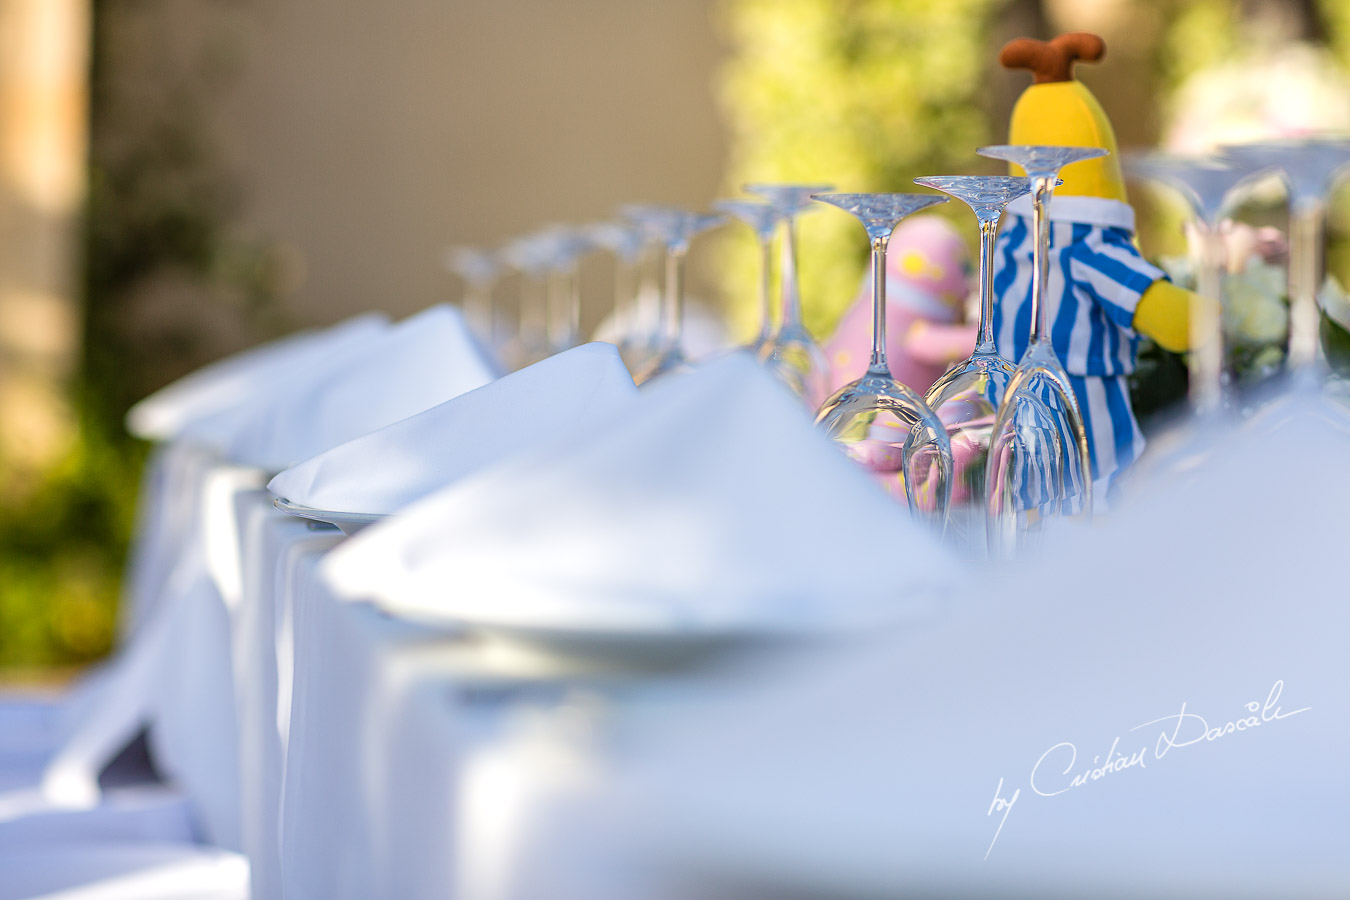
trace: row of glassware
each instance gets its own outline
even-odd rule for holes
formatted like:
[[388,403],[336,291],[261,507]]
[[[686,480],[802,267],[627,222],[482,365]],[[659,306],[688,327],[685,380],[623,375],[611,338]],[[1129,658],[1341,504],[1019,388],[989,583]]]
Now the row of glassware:
[[[1048,211],[1060,168],[1108,153],[1099,147],[993,146],[977,152],[1018,165],[1026,176],[932,176],[915,182],[964,201],[975,214],[980,231],[979,322],[975,351],[920,394],[893,378],[886,357],[885,259],[890,234],[904,217],[948,200],[939,194],[831,193],[828,185],[755,184],[745,187],[757,200],[723,200],[714,215],[662,207],[625,207],[621,221],[577,229],[555,228],[513,242],[497,253],[459,248],[447,260],[466,282],[465,311],[484,335],[493,338],[491,288],[505,264],[523,273],[520,327],[497,348],[507,358],[522,365],[578,342],[578,260],[600,247],[616,257],[614,339],[639,384],[689,366],[683,340],[685,258],[694,237],[734,216],[753,230],[761,246],[761,329],[747,348],[813,409],[818,426],[860,464],[902,480],[910,510],[971,552],[1007,556],[1033,531],[1064,515],[1091,519],[1093,507],[1092,465],[1082,412],[1046,329],[1049,240]],[[1328,197],[1339,172],[1350,162],[1350,142],[1316,138],[1227,147],[1221,157],[1185,158],[1151,154],[1126,158],[1129,173],[1177,188],[1189,203],[1195,227],[1189,231],[1199,293],[1217,301],[1221,297],[1219,227],[1248,187],[1268,175],[1281,175],[1287,186],[1291,211],[1289,370],[1309,385],[1317,384],[1317,304]],[[796,218],[819,201],[857,216],[866,230],[872,253],[873,338],[869,368],[863,376],[829,394],[827,360],[803,324],[796,275]],[[991,259],[999,221],[1008,202],[1032,194],[1033,275],[1029,347],[1017,363],[1000,356],[994,342]],[[1211,448],[1227,414],[1217,304],[1193,308],[1190,395],[1195,417],[1162,442],[1171,467],[1193,466],[1198,447]],[[665,286],[656,305],[633,277],[647,248],[657,248],[664,258]],[[773,242],[781,234],[778,314],[771,310]]]

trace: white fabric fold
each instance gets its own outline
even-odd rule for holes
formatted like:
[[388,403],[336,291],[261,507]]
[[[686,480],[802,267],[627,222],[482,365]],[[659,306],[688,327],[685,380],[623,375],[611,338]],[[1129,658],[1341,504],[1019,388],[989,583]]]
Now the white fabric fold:
[[275,472],[354,438],[420,412],[492,380],[497,370],[473,336],[459,311],[449,306],[437,305],[397,323],[339,354],[327,354],[306,371],[292,372],[257,390],[243,414],[213,417],[185,428],[184,439],[217,447],[227,459]]
[[597,431],[636,398],[636,388],[616,349],[610,344],[592,343],[568,350],[403,420],[328,450],[274,477],[267,487],[274,495],[309,507],[347,512],[387,514],[536,443],[571,433]]
[[696,630],[802,631],[898,620],[926,614],[933,592],[956,579],[954,559],[815,428],[798,402],[747,356],[738,354],[647,388],[631,413],[590,434],[546,445],[434,495],[343,544],[327,561],[326,573],[341,594],[372,597],[404,615],[460,618],[485,624],[546,630],[663,633]]
[[[791,671],[761,671],[753,684],[723,685],[722,702],[664,716],[649,734],[629,737],[659,750],[620,778],[615,792],[642,815],[618,826],[650,831],[649,852],[709,874],[730,873],[743,888],[767,884],[790,893],[862,896],[1322,897],[1340,894],[1350,882],[1341,821],[1350,793],[1343,763],[1350,709],[1350,663],[1342,649],[1350,618],[1344,599],[1344,511],[1350,504],[1350,483],[1334,475],[1350,446],[1344,418],[1319,398],[1315,404],[1287,405],[1280,423],[1246,423],[1199,468],[1089,528],[1048,534],[1039,558],[1020,560],[967,600],[961,613],[918,634],[882,635]],[[1299,465],[1268,478],[1271,447],[1297,448]]]
[[127,414],[126,425],[129,432],[145,440],[166,441],[174,439],[192,422],[213,414],[226,414],[219,425],[228,425],[230,410],[240,411],[257,396],[271,390],[279,380],[297,376],[313,366],[320,365],[325,357],[338,357],[388,327],[388,318],[381,313],[364,313],[322,330],[306,330],[235,354],[190,373],[138,402]]

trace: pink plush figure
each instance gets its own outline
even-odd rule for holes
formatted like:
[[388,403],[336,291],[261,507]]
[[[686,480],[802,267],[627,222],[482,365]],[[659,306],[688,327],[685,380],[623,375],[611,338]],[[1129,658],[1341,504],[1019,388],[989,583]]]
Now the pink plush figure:
[[[962,321],[964,303],[974,286],[967,246],[955,228],[938,215],[917,215],[903,221],[893,233],[887,252],[887,318],[886,351],[892,375],[921,395],[953,364],[968,357],[974,348],[977,327]],[[872,337],[872,308],[871,281],[869,273],[853,306],[845,313],[824,349],[829,363],[833,390],[861,377],[869,366]],[[894,442],[882,435],[856,449],[858,461],[876,474],[889,494],[905,500],[899,450],[906,436],[896,431]]]

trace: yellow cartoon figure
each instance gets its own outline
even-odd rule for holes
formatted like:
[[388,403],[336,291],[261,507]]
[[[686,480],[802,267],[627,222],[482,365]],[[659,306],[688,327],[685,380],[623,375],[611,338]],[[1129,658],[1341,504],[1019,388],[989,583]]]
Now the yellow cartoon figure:
[[[1145,445],[1130,404],[1127,377],[1134,370],[1140,333],[1172,351],[1187,348],[1191,302],[1206,302],[1167,281],[1163,272],[1140,257],[1134,238],[1134,214],[1126,195],[1115,136],[1109,120],[1090,91],[1073,77],[1074,62],[1100,60],[1106,47],[1095,34],[1064,34],[1049,42],[1020,38],[1004,46],[999,59],[1005,67],[1031,69],[1036,81],[1020,96],[1012,115],[1008,144],[1105,147],[1107,156],[1066,166],[1049,208],[1050,247],[1046,313],[1051,342],[1070,379],[1086,425],[1092,460],[1095,496],[1107,496],[1114,481],[1141,453]],[[1001,228],[995,253],[994,331],[999,352],[1008,359],[1019,360],[1029,344],[1033,245],[1030,196],[1011,202]]]

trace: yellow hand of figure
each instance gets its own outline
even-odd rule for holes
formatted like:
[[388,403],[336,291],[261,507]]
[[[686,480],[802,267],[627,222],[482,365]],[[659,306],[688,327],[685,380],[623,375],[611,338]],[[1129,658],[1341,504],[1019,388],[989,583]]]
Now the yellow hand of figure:
[[1218,315],[1218,302],[1159,279],[1142,296],[1136,308],[1132,324],[1136,331],[1151,338],[1162,347],[1172,352],[1183,352],[1191,347],[1190,334],[1191,310],[1192,304],[1202,304],[1206,306],[1210,315]]

